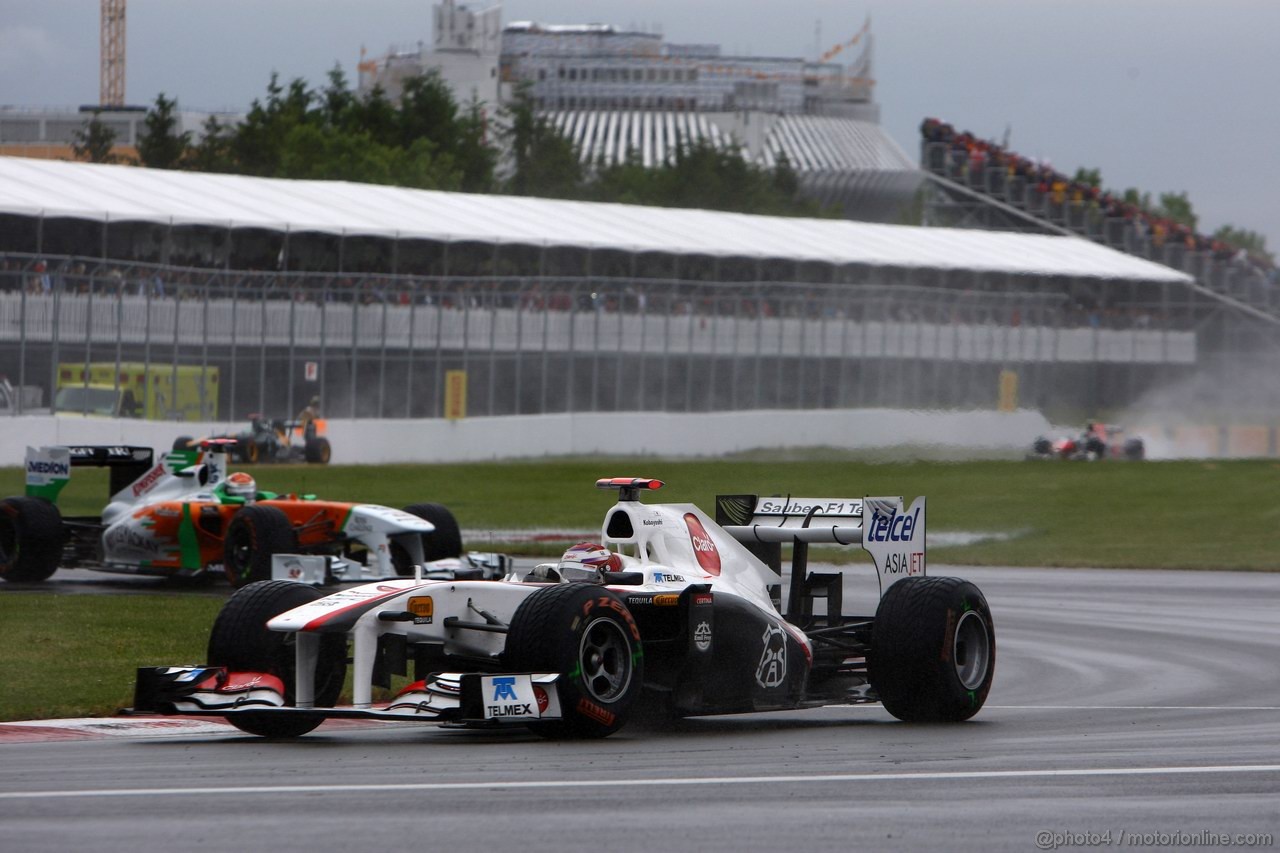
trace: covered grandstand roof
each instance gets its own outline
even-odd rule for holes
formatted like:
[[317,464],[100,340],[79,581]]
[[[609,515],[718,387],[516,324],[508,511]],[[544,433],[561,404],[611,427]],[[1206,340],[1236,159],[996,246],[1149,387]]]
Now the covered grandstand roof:
[[1077,238],[957,229],[926,228],[835,220],[771,217],[708,211],[443,192],[341,182],[274,179],[6,157],[0,157],[0,214],[242,228],[462,242],[478,242],[822,262],[826,263],[1190,283],[1183,273]]
[[755,150],[739,141],[746,135],[736,126],[741,114],[680,111],[587,110],[583,111],[553,111],[545,114],[553,127],[576,145],[584,162],[622,163],[634,154],[646,168],[659,165],[675,154],[678,147],[701,139],[718,146],[742,145],[744,155],[772,168],[783,153],[795,171],[916,171],[916,165],[876,122],[851,118],[757,112],[750,113],[753,120],[764,125]]

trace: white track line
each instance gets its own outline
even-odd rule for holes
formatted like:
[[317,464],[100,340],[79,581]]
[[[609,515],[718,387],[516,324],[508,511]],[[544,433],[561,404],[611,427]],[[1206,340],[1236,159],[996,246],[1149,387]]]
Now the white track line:
[[1120,710],[1161,711],[1165,710],[1226,711],[1280,711],[1280,706],[1252,706],[1176,705],[1172,706],[1160,705],[1001,705],[986,704],[984,709],[1027,710]]
[[[792,783],[983,780],[1090,777],[1159,776],[1227,774],[1280,773],[1280,764],[1235,765],[975,771],[754,776],[679,778],[607,779],[612,788],[667,786],[709,786]],[[79,791],[0,792],[0,800],[18,800],[60,798],[157,797],[297,793],[334,793],[447,791],[594,788],[602,784],[600,779],[508,781],[416,783],[255,786],[140,789],[95,789]]]
[[[1280,711],[1280,706],[1254,706],[1236,705],[1228,706],[1206,705],[1029,705],[995,704],[988,703],[983,706],[983,710],[1051,710],[1081,711],[1092,710],[1184,711]],[[866,703],[857,705],[829,704],[821,707],[835,709],[883,709],[878,703]]]

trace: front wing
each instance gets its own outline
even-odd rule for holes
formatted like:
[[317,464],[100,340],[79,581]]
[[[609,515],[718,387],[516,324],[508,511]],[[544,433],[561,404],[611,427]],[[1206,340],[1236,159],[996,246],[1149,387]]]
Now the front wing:
[[553,673],[435,673],[402,689],[392,700],[366,706],[300,707],[286,704],[284,683],[276,676],[265,673],[232,671],[220,666],[166,666],[138,668],[133,707],[127,713],[146,714],[230,717],[245,714],[305,714],[334,718],[487,724],[522,723],[562,718],[556,683],[559,676]]

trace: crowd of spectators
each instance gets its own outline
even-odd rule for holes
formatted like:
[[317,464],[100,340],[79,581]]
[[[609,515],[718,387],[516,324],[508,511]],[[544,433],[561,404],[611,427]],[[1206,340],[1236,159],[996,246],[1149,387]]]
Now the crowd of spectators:
[[1141,251],[1156,261],[1165,260],[1165,246],[1182,248],[1220,264],[1232,264],[1256,275],[1273,285],[1280,285],[1280,272],[1271,258],[1259,252],[1251,252],[1216,237],[1200,233],[1185,224],[1152,211],[1110,191],[1056,171],[1049,163],[1039,162],[1020,155],[994,142],[954,128],[951,124],[935,118],[926,118],[921,126],[924,150],[923,165],[929,170],[1029,209],[1025,196],[1007,191],[1016,185],[1046,202],[1045,211],[1064,211],[1066,215],[1054,217],[1075,230],[1116,245],[1119,241],[1107,239],[1109,231],[1095,231],[1088,226],[1097,221],[1123,224],[1136,239],[1115,247]]
[[776,283],[732,284],[605,278],[487,278],[258,272],[224,272],[141,264],[86,263],[76,258],[17,259],[0,256],[0,292],[99,298],[138,297],[168,301],[201,302],[205,300],[290,301],[303,305],[424,306],[459,312],[513,311],[526,314],[594,313],[604,315],[645,315],[659,322],[663,316],[682,321],[692,317],[700,328],[708,328],[711,318],[826,320],[912,324],[1077,327],[1133,329],[1184,327],[1183,313],[1158,305],[1109,305],[1090,297],[971,288],[903,288],[887,282],[857,287]]

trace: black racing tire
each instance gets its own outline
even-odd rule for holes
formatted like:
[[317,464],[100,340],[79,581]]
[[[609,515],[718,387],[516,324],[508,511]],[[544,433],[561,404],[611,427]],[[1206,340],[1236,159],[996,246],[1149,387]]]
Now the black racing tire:
[[436,529],[431,533],[423,535],[424,560],[430,562],[441,559],[461,557],[463,552],[460,528],[456,519],[448,508],[440,504],[432,503],[419,503],[404,507],[405,512],[419,517],[433,524]]
[[191,449],[191,444],[194,439],[192,436],[184,436],[186,435],[175,438],[172,446],[172,450],[177,451],[185,451]]
[[259,444],[254,438],[248,438],[239,440],[237,445],[241,461],[250,464],[255,464],[259,462],[263,454]]
[[1132,438],[1125,441],[1123,449],[1125,459],[1132,461],[1143,461],[1145,458],[1145,444],[1142,438]]
[[0,501],[0,578],[12,582],[41,582],[49,578],[59,567],[63,549],[64,531],[61,515],[56,505],[42,498],[22,496],[15,496]]
[[973,716],[985,703],[994,674],[996,646],[992,617],[986,601],[978,586],[954,577],[915,577],[897,581],[885,592],[878,607],[873,626],[871,648],[868,657],[869,680],[885,708],[898,719],[910,722],[960,722]]
[[[310,586],[290,581],[263,581],[240,588],[225,603],[213,625],[207,649],[209,665],[224,666],[233,671],[269,673],[281,679],[285,686],[285,702],[294,704],[295,642],[292,634],[268,630],[265,623],[274,616],[320,598],[324,593]],[[321,639],[315,686],[315,705],[327,707],[336,705],[345,681],[347,652],[346,634],[325,634]],[[245,733],[274,738],[296,737],[310,732],[325,719],[319,714],[281,714],[266,712],[259,714],[231,715],[226,720]]]
[[296,534],[287,516],[276,506],[249,505],[239,510],[232,518],[228,526],[224,542],[224,570],[233,587],[242,587],[251,583],[271,579],[272,555],[282,553],[295,553],[297,546]]
[[512,618],[503,655],[504,666],[512,672],[556,672],[562,720],[531,723],[528,728],[542,736],[552,738],[601,738],[613,733],[623,726],[641,691],[643,679],[643,655],[639,629],[619,595],[593,584],[567,583],[539,588],[522,602]]
[[331,456],[331,446],[327,438],[318,436],[306,440],[304,452],[305,462],[316,464],[329,464]]

